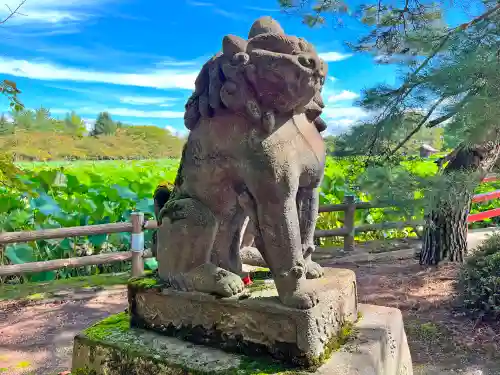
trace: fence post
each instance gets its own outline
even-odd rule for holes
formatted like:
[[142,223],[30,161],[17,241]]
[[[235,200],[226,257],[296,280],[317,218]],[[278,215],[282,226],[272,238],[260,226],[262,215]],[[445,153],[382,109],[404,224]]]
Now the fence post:
[[134,212],[131,214],[132,232],[131,236],[132,266],[132,277],[138,277],[144,275],[143,251],[144,253],[144,234],[143,230],[144,218],[144,213],[140,212]]
[[344,202],[347,206],[345,210],[344,221],[344,228],[349,232],[344,238],[344,251],[354,251],[354,237],[355,233],[354,230],[356,205],[355,204],[355,195],[345,195]]

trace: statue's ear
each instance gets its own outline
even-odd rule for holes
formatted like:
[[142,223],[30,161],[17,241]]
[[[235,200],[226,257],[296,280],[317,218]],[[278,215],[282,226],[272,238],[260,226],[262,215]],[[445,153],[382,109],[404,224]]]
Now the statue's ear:
[[223,39],[222,46],[223,54],[231,59],[236,54],[241,52],[245,52],[247,47],[247,41],[240,37],[233,35],[226,35]]

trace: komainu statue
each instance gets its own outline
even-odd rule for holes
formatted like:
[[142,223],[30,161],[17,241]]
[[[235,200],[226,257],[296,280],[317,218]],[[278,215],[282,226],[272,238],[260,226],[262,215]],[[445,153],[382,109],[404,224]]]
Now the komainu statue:
[[206,292],[229,298],[243,291],[239,251],[243,240],[244,230],[250,220],[256,246],[271,270],[282,303],[293,308],[308,309],[318,302],[315,293],[307,288],[307,278],[320,278],[324,271],[310,258],[314,248],[313,238],[318,210],[318,188],[323,176],[326,150],[320,133],[326,125],[319,117],[324,106],[320,95],[328,67],[319,57],[313,46],[301,38],[286,35],[278,23],[269,17],[262,17],[253,24],[247,40],[231,35],[224,37],[221,52],[209,60],[202,68],[195,82],[195,91],[186,103],[185,124],[190,131],[173,188],[166,203],[158,213],[157,254],[159,277],[178,290]]

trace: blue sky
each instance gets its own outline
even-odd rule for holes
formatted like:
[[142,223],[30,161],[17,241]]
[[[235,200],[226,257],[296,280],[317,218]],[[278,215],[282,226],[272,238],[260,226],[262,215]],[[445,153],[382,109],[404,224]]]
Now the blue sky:
[[[301,24],[300,17],[279,12],[276,0],[202,0],[141,1],[137,0],[26,0],[20,15],[13,18],[0,29],[0,77],[15,80],[22,92],[21,99],[28,108],[44,107],[50,109],[54,116],[61,117],[73,109],[85,119],[92,122],[100,111],[108,111],[114,119],[133,124],[151,124],[184,132],[183,115],[185,101],[190,95],[198,72],[202,64],[220,49],[223,36],[227,34],[246,36],[253,21],[261,16],[270,15],[279,21],[287,33],[304,37],[315,45],[320,54],[329,64],[329,77],[324,92],[326,107],[324,116],[334,133],[366,115],[352,104],[362,89],[383,82],[394,84],[397,79],[395,66],[376,65],[370,55],[351,54],[344,41],[354,41],[366,31],[359,23],[349,22],[342,28],[327,27],[313,30]],[[8,112],[8,102],[2,97],[0,104],[3,112]],[[20,0],[6,0],[9,6],[14,9]],[[0,8],[0,16],[5,16],[8,8]]]

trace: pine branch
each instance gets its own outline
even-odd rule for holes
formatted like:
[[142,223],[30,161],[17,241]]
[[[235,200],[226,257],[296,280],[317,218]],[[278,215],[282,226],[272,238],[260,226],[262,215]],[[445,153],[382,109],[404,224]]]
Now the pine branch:
[[[460,32],[490,17],[500,10],[500,2],[498,5],[490,9],[481,15],[468,22],[449,30],[444,36],[439,44],[433,49],[431,53],[405,81],[395,92],[400,92],[400,94],[386,106],[386,108],[378,118],[374,136],[369,148],[369,156],[373,155],[374,147],[380,135],[382,129],[383,123],[382,119],[389,117],[397,106],[400,103],[404,101],[417,85],[412,83],[418,75],[430,62],[444,47],[449,40],[456,32]],[[417,129],[410,137],[406,137],[403,144],[398,146],[394,152],[400,148],[420,129]],[[446,120],[446,118],[444,118],[440,123]],[[424,122],[419,127],[423,126]]]
[[406,142],[418,132],[427,121],[435,110],[447,97],[443,96],[437,101],[433,105],[429,110],[428,112],[415,128],[396,146],[394,150],[390,152],[390,154],[394,154],[395,153],[402,147],[403,147]]
[[432,128],[438,125],[451,118],[459,112],[459,110],[463,108],[467,103],[470,98],[476,94],[478,90],[476,89],[474,90],[470,90],[464,98],[455,106],[454,110],[429,122],[426,126],[428,128]]
[[7,5],[6,5],[10,12],[8,16],[2,20],[0,21],[0,25],[4,24],[11,18],[15,15],[19,13],[19,9],[24,5],[27,0],[22,0],[14,10],[11,10],[9,6]]
[[490,9],[481,15],[475,18],[469,22],[462,24],[459,26],[451,30],[461,29],[459,30],[464,30],[477,23],[488,18],[493,15],[500,10],[500,4],[499,2],[496,6]]
[[372,156],[375,144],[379,136],[382,129],[383,123],[382,119],[387,117],[391,114],[398,104],[404,101],[417,85],[415,84],[412,85],[412,82],[417,76],[429,63],[445,45],[451,36],[450,32],[441,42],[410,76],[396,92],[400,92],[399,96],[397,97],[389,104],[390,108],[383,111],[383,112],[378,118],[377,124],[374,137],[369,147],[369,156]]

